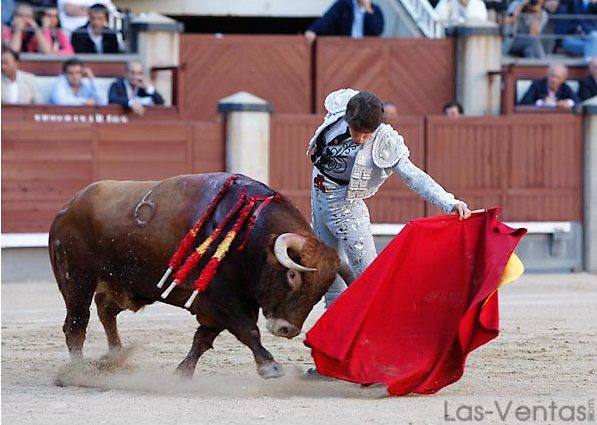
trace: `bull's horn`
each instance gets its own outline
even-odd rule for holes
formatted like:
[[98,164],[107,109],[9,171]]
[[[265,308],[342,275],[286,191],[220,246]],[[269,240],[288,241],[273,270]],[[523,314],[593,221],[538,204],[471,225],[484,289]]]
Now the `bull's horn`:
[[274,253],[278,261],[284,266],[289,269],[304,272],[318,270],[314,268],[305,267],[297,263],[289,257],[287,250],[291,248],[299,252],[301,251],[305,242],[305,237],[294,233],[285,233],[280,235],[275,239],[274,249]]

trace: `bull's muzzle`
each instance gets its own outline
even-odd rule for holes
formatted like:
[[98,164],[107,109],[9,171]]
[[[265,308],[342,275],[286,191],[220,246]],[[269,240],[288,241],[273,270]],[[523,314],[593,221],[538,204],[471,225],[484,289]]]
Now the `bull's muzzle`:
[[301,329],[284,319],[274,318],[268,318],[266,321],[266,326],[269,331],[273,334],[280,337],[284,337],[289,339],[293,338],[299,334]]

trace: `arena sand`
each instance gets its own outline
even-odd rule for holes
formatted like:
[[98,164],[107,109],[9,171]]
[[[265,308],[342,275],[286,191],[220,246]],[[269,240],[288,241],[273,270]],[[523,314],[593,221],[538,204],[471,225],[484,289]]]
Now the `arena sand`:
[[526,274],[518,281],[503,288],[500,293],[501,335],[470,355],[463,379],[433,395],[390,398],[382,387],[365,387],[341,381],[316,381],[305,378],[304,372],[312,363],[309,351],[303,344],[304,333],[324,311],[319,303],[308,319],[302,334],[291,341],[274,337],[261,324],[263,344],[285,368],[288,375],[276,380],[263,380],[256,373],[252,353],[229,334],[224,332],[200,360],[193,380],[184,380],[173,375],[173,370],[189,350],[196,324],[193,318],[183,310],[161,304],[154,305],[137,314],[125,312],[119,316],[120,332],[126,349],[119,368],[104,370],[97,365],[107,349],[105,337],[93,306],[85,349],[86,363],[71,365],[61,329],[64,318],[64,304],[54,282],[20,283],[2,282],[2,315],[1,418],[3,424],[162,424],[357,424],[552,423],[591,423],[589,413],[595,414],[597,399],[597,276],[586,274]]

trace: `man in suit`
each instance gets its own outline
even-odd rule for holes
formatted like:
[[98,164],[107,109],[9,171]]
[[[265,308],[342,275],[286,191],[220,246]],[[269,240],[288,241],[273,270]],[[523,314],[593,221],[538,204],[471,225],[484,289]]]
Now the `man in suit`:
[[110,104],[119,104],[128,110],[131,110],[139,115],[143,115],[145,111],[145,107],[151,105],[163,105],[165,101],[152,85],[146,83],[143,65],[138,61],[129,61],[126,66],[126,77],[118,79],[110,86],[108,100]]
[[18,63],[19,57],[17,52],[7,48],[3,48],[1,56],[1,104],[42,104],[42,98],[33,74],[19,70]]
[[361,38],[364,36],[379,36],[383,32],[384,26],[384,21],[381,9],[370,0],[337,0],[324,15],[316,20],[308,29],[305,33],[306,40],[312,43],[318,35],[327,35],[350,36],[353,38]]
[[550,107],[570,111],[578,101],[578,97],[565,82],[567,77],[567,67],[560,63],[552,63],[548,69],[548,76],[542,79],[533,81],[531,85],[520,102],[521,105],[533,105],[543,107]]
[[579,81],[579,88],[578,95],[581,101],[584,101],[590,98],[597,96],[597,57],[593,57],[589,65],[590,73],[587,77]]
[[108,9],[102,4],[96,3],[89,8],[89,22],[85,25],[77,29],[72,33],[71,42],[76,53],[98,53],[102,54],[115,53],[120,53],[116,33],[107,26],[108,18]]

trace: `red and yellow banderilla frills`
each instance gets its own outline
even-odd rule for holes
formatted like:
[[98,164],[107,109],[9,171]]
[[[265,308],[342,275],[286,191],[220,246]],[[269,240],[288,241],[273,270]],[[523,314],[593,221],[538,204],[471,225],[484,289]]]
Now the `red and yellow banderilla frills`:
[[195,241],[197,235],[205,223],[228,190],[231,184],[237,179],[237,175],[233,175],[228,178],[204,212],[200,218],[190,230],[180,243],[177,249],[170,259],[168,268],[163,276],[160,280],[157,285],[158,288],[162,288],[165,282],[175,268],[176,269],[182,262]]
[[[185,308],[190,308],[199,292],[206,290],[221,263],[258,201],[263,201],[250,218],[245,233],[245,238],[238,247],[238,251],[242,251],[258,215],[265,206],[271,202],[279,199],[278,193],[268,197],[247,197],[243,188],[239,199],[216,228],[186,259],[181,267],[175,272],[173,281],[161,295],[162,299],[166,299],[173,289],[184,281],[201,260],[205,254],[232,220],[235,215],[240,211],[239,215],[235,223],[222,240],[194,283],[193,292],[185,304]],[[192,247],[199,232],[207,220],[226,193],[229,187],[237,177],[231,176],[216,195],[204,213],[182,240],[169,262],[169,267],[157,286],[161,288],[171,273],[182,264],[184,258]]]

